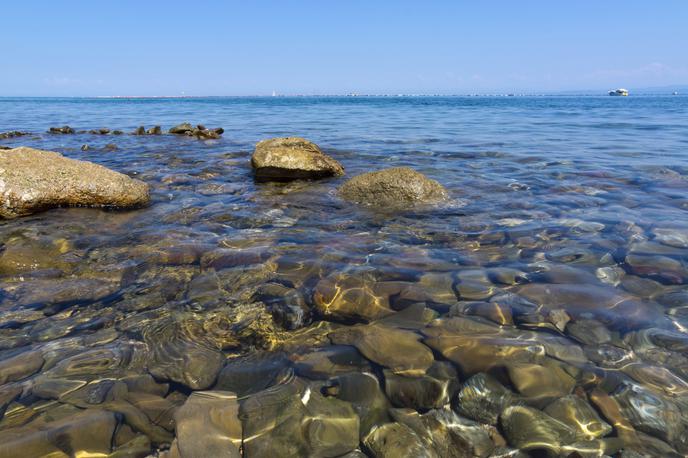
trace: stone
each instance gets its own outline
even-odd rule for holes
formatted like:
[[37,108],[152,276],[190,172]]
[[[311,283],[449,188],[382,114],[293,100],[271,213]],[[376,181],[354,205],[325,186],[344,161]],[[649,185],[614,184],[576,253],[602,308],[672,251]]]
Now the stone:
[[192,393],[183,405],[175,413],[175,426],[177,446],[182,458],[201,458],[210,456],[215,457],[238,458],[242,456],[240,452],[242,441],[242,427],[239,415],[239,403],[234,393],[223,391],[198,391]]
[[364,439],[364,444],[374,458],[396,458],[400,457],[429,458],[439,458],[434,452],[434,450],[428,449],[420,438],[412,429],[405,425],[400,423],[387,423],[372,430],[368,436]]
[[161,135],[162,133],[162,131],[161,126],[156,125],[156,126],[150,128],[145,132],[149,135]]
[[346,345],[332,345],[323,348],[315,349],[311,352],[303,354],[294,354],[289,357],[294,363],[295,369],[299,375],[312,379],[325,379],[353,372],[366,372],[371,370],[370,363],[353,347]]
[[458,375],[452,365],[446,362],[435,361],[425,374],[419,377],[409,377],[398,375],[387,369],[383,370],[385,381],[385,390],[388,397],[394,406],[412,408],[416,410],[425,410],[441,408],[449,403],[456,393],[458,386]]
[[519,404],[522,402],[518,396],[504,386],[493,377],[485,373],[479,373],[466,380],[458,394],[456,403],[458,412],[467,417],[482,423],[493,425],[497,424],[499,416],[504,409],[509,406]]
[[143,331],[144,339],[150,350],[150,359],[148,363],[148,370],[157,380],[178,382],[194,390],[203,390],[213,385],[224,364],[224,356],[207,337],[201,323],[192,319],[177,319],[170,317],[156,320],[146,325]]
[[31,135],[30,134],[29,132],[15,131],[7,131],[9,132],[4,132],[0,133],[0,139],[5,139],[18,137],[27,135]]
[[294,374],[290,367],[290,362],[283,353],[255,352],[248,355],[228,360],[227,363],[218,376],[214,389],[218,390],[235,392],[241,398],[278,384]]
[[328,277],[319,281],[314,290],[313,301],[316,309],[323,317],[341,320],[372,321],[390,315],[394,313],[389,302],[389,295],[382,294],[378,289],[375,281],[359,275],[350,275],[342,274]]
[[572,427],[577,430],[577,434],[581,440],[591,440],[600,438],[606,436],[612,432],[612,427],[600,418],[595,409],[582,398],[576,395],[567,395],[554,401],[545,408],[544,412],[556,419]]
[[544,359],[546,351],[544,344],[530,339],[520,338],[518,334],[502,332],[502,328],[460,317],[437,319],[421,332],[427,337],[423,341],[430,347],[441,353],[444,357],[459,365],[464,375],[469,376],[481,372],[485,372],[495,367],[501,367],[518,362],[537,363]]
[[547,359],[540,364],[521,363],[507,364],[506,366],[508,374],[512,384],[521,395],[530,403],[541,405],[547,404],[555,399],[565,396],[571,393],[576,383],[575,379],[568,374],[558,363],[551,359]]
[[69,126],[65,125],[66,126],[58,127],[50,127],[49,132],[49,133],[58,134],[74,134],[75,130]]
[[39,351],[28,351],[7,359],[0,360],[0,385],[11,382],[21,380],[39,371],[44,364],[44,360]]
[[512,406],[506,408],[500,417],[500,422],[510,445],[525,451],[545,451],[558,456],[562,445],[571,444],[576,440],[576,434],[574,430],[564,423],[549,416],[541,411],[526,406]]
[[333,396],[340,400],[350,403],[360,419],[360,438],[365,437],[373,427],[391,420],[388,414],[391,405],[381,390],[379,381],[375,375],[369,372],[356,373],[352,372],[330,379],[327,386],[323,387],[322,392],[327,396]]
[[36,427],[27,426],[21,429],[12,429],[0,431],[0,458],[40,456],[106,456],[112,451],[111,444],[115,429],[118,423],[117,417],[113,412],[97,409],[87,409],[57,420],[40,422]]
[[359,325],[341,328],[329,334],[330,340],[335,344],[341,344],[354,346],[368,359],[384,367],[388,368],[396,374],[405,375],[423,375],[432,364],[434,360],[431,350],[420,341],[421,337],[415,332],[392,328],[374,324],[369,325]]
[[426,445],[429,450],[433,450],[438,457],[456,458],[473,457],[489,457],[495,446],[490,436],[491,431],[496,432],[495,428],[491,430],[476,422],[461,417],[451,410],[443,409],[435,409],[421,415],[413,409],[392,409],[392,415],[397,422],[407,425],[417,434]]
[[182,135],[186,134],[187,132],[191,132],[194,128],[190,123],[186,122],[181,124],[180,124],[169,129],[169,133],[173,134]]
[[517,292],[521,296],[541,306],[551,308],[562,308],[575,318],[590,318],[590,315],[611,328],[632,328],[645,327],[666,321],[662,311],[654,304],[641,301],[610,286],[599,286],[588,284],[538,284],[532,283],[520,287]]
[[314,179],[327,177],[344,175],[344,170],[340,163],[322,152],[318,146],[308,140],[297,137],[286,137],[260,141],[256,146],[251,159],[251,164],[254,170],[256,178],[267,180],[285,180],[310,178]]
[[668,246],[680,248],[688,248],[688,229],[684,228],[656,228],[652,230],[654,236],[654,240]]
[[420,203],[434,203],[446,199],[448,194],[444,187],[436,181],[432,180],[408,167],[398,167],[375,172],[366,173],[352,178],[339,188],[339,194],[346,200],[366,205],[378,207],[396,207]]
[[140,126],[134,130],[132,134],[135,135],[144,135],[146,134],[146,130],[144,126]]
[[143,182],[93,163],[65,158],[61,154],[24,147],[0,152],[0,217],[12,218],[59,206],[78,206],[120,208],[132,208],[144,206],[150,202],[149,186]]

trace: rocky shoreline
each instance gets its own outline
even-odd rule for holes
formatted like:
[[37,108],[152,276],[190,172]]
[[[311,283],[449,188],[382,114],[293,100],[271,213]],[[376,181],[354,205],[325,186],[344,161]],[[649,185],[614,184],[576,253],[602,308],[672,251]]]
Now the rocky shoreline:
[[[327,154],[307,139],[288,137],[258,142],[249,165],[246,152],[216,155],[212,164],[178,154],[160,154],[159,171],[127,175],[48,151],[20,148],[0,152],[0,192],[32,199],[1,201],[12,217],[54,206],[145,207],[140,211],[109,213],[76,209],[48,213],[21,226],[20,220],[7,221],[0,246],[0,457],[85,454],[116,457],[271,456],[393,457],[684,456],[688,451],[688,337],[673,324],[685,322],[688,232],[668,225],[576,219],[563,210],[535,232],[513,214],[531,204],[515,193],[504,219],[487,224],[460,214],[451,225],[433,223],[432,216],[455,191],[407,167],[375,167],[347,179],[350,157]],[[188,124],[169,135],[196,137],[195,127]],[[581,192],[574,197],[599,205],[599,197]],[[242,201],[248,182],[259,191]],[[114,169],[136,171],[141,164],[126,167],[114,161]],[[315,197],[327,194],[341,208]],[[336,210],[344,214],[336,221],[328,221]],[[228,169],[243,171],[227,179]],[[102,129],[92,135],[117,135]],[[149,138],[164,134],[153,127]]]

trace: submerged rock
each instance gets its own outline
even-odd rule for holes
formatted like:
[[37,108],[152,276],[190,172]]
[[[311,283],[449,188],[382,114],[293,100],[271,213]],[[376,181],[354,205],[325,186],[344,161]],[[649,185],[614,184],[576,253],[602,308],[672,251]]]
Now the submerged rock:
[[428,449],[421,439],[412,429],[405,425],[400,423],[387,423],[373,430],[364,440],[364,444],[374,458],[395,458],[405,456],[419,458],[436,458],[437,456],[432,449]]
[[505,387],[493,377],[485,373],[481,373],[473,376],[466,381],[460,391],[457,398],[457,410],[462,414],[474,420],[492,425],[496,425],[501,412],[507,407],[521,402],[518,396]]
[[20,354],[11,358],[0,360],[0,385],[11,382],[23,379],[39,371],[44,364],[44,360],[39,351],[28,351]]
[[558,399],[547,406],[543,411],[550,416],[576,429],[578,435],[581,439],[588,440],[596,439],[607,435],[612,432],[612,427],[600,418],[595,409],[582,398],[576,395],[569,395]]
[[149,186],[143,182],[93,163],[65,158],[58,153],[23,147],[0,152],[0,217],[9,218],[26,215],[45,209],[62,206],[78,206],[124,208],[139,207],[149,203]]
[[241,457],[240,449],[242,441],[242,426],[239,417],[239,404],[235,395],[231,392],[217,391],[199,391],[191,394],[183,406],[176,411],[175,416],[177,447],[182,458],[201,458],[207,456],[233,458]]
[[395,374],[388,370],[384,370],[385,384],[385,390],[389,399],[395,406],[412,408],[416,410],[424,410],[443,407],[448,404],[456,392],[458,381],[458,375],[452,365],[447,362],[435,361],[425,374],[419,377],[408,377]]
[[361,325],[340,328],[328,335],[334,344],[342,344],[355,346],[365,357],[381,366],[386,367],[396,374],[421,375],[430,367],[434,360],[431,350],[420,341],[421,337],[415,332],[392,328],[374,324],[369,325]]
[[115,413],[98,409],[87,409],[82,411],[78,411],[71,415],[51,421],[50,417],[36,420],[37,427],[32,427],[33,422],[24,428],[8,429],[0,432],[0,457],[63,456],[107,456],[112,450],[111,443],[118,420]]
[[576,434],[574,430],[563,422],[559,421],[540,411],[529,407],[521,406],[507,407],[500,417],[500,422],[510,444],[522,450],[527,451],[543,450],[558,456],[562,445],[573,443],[576,439]]
[[442,200],[447,197],[447,192],[441,184],[408,167],[398,167],[375,172],[371,172],[356,176],[340,187],[339,192],[344,199],[358,203],[374,206],[390,206],[395,207],[417,203],[430,203]]
[[393,409],[392,414],[395,420],[410,427],[421,439],[426,445],[428,449],[434,451],[436,456],[444,458],[484,457],[490,456],[495,446],[490,436],[490,429],[471,420],[461,417],[451,410],[441,409],[432,410],[422,415],[411,409]]
[[322,152],[317,145],[305,139],[297,137],[288,137],[284,138],[277,138],[260,141],[256,146],[251,159],[251,164],[258,179],[268,179],[284,180],[310,178],[320,178],[344,175],[344,170],[340,163]]

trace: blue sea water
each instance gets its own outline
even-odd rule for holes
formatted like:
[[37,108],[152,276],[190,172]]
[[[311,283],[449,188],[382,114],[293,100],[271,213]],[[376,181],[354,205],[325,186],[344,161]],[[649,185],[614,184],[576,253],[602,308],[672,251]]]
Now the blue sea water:
[[[240,393],[242,400],[261,395],[270,385],[313,383],[328,376],[303,367],[322,347],[336,355],[344,346],[331,346],[328,333],[380,319],[371,309],[393,315],[406,312],[395,326],[421,340],[419,353],[432,349],[435,360],[453,367],[461,384],[477,373],[488,372],[526,398],[534,394],[528,383],[561,397],[572,392],[600,410],[601,389],[633,427],[666,444],[622,437],[623,446],[651,455],[688,451],[683,422],[653,423],[656,406],[675,413],[686,407],[688,368],[684,356],[688,336],[688,96],[633,96],[627,97],[247,97],[164,99],[0,98],[0,131],[27,131],[30,135],[0,140],[0,146],[31,146],[102,164],[150,183],[153,203],[147,208],[120,212],[66,207],[0,223],[0,364],[22,353],[36,350],[52,361],[19,381],[74,379],[90,382],[106,375],[114,380],[150,372],[158,382],[172,382],[169,395],[176,403],[197,389],[239,389],[220,374],[220,367],[256,376],[255,389]],[[446,186],[450,200],[436,206],[401,209],[367,208],[341,200],[336,190],[351,175],[398,166],[412,167]],[[265,183],[253,181],[250,156],[257,141],[280,136],[308,137],[345,166],[346,176],[316,181]],[[138,126],[162,125],[164,131],[184,121],[226,129],[221,139],[202,141],[180,135],[129,135]],[[383,338],[376,353],[359,355],[384,390],[398,350]],[[562,367],[573,386],[530,375],[548,371],[560,378]],[[70,135],[46,133],[49,127],[66,125],[83,132]],[[427,412],[428,405],[403,404],[386,389],[395,406]],[[261,433],[279,457],[282,437]],[[99,128],[122,129],[123,135],[94,135],[86,131]],[[349,352],[329,368],[341,376]],[[23,406],[42,402],[27,389]],[[529,399],[529,404],[542,409],[551,399]],[[55,408],[81,404],[60,398]],[[279,378],[264,363],[291,375]],[[102,352],[135,357],[105,359]],[[219,368],[211,363],[217,353],[224,359]],[[31,428],[28,419],[14,428]],[[41,404],[40,416],[52,411]],[[532,344],[524,354],[523,340]]]

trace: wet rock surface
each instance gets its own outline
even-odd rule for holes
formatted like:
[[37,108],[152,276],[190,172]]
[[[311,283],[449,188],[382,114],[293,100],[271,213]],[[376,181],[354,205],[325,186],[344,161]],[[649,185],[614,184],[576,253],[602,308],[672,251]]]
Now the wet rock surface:
[[277,179],[322,178],[332,176],[340,176],[344,174],[344,170],[340,163],[323,153],[317,145],[305,139],[297,137],[286,137],[263,140],[256,144],[254,152],[251,158],[251,164],[254,170],[256,178],[263,179]]
[[418,203],[430,203],[440,201],[447,197],[447,192],[442,185],[407,167],[388,169],[376,172],[371,172],[354,177],[340,187],[339,192],[344,199],[355,202],[375,206],[400,206]]
[[149,203],[149,187],[145,183],[96,164],[68,159],[58,153],[22,147],[0,153],[0,217],[9,218],[26,215],[48,208],[62,206],[81,206],[122,208],[139,207]]

